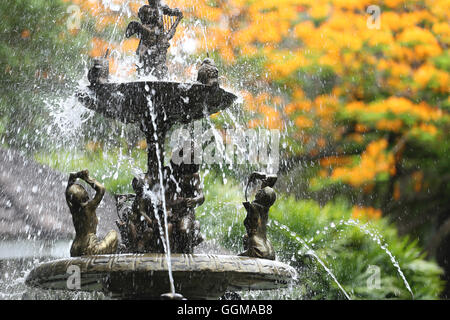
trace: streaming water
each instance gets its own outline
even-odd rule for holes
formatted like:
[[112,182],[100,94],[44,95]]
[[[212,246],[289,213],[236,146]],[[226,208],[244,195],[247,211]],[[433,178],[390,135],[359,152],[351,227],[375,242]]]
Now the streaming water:
[[387,244],[383,240],[381,236],[375,232],[368,229],[366,225],[362,225],[355,220],[349,219],[351,220],[341,220],[337,225],[342,225],[353,226],[358,228],[367,235],[389,256],[390,260],[395,268],[396,268],[399,275],[403,281],[407,289],[410,293],[414,300],[414,295],[412,290],[403,272],[402,271],[398,262],[388,248]]
[[[165,240],[161,239],[165,245],[166,260],[167,262],[171,293],[175,295],[175,289],[172,271],[171,260],[171,254],[169,238],[168,223],[168,219],[166,206],[165,193],[164,181],[163,170],[160,155],[160,148],[159,143],[155,143],[157,157],[158,167],[158,172],[160,188],[161,196],[162,207],[164,215],[164,232],[161,232],[161,222],[159,216],[158,208],[155,205],[154,209],[160,228],[160,235],[162,238],[165,234]],[[154,140],[158,141],[157,134],[158,130],[156,122],[156,114],[154,108],[155,107],[151,99],[148,100],[149,111],[151,116],[154,133]]]
[[294,232],[289,229],[286,225],[282,224],[275,220],[271,220],[269,225],[273,225],[276,227],[280,230],[287,233],[292,237],[298,242],[304,246],[307,250],[306,254],[313,256],[324,269],[333,280],[341,291],[345,296],[348,300],[352,300],[351,298],[339,282],[335,276],[322,260],[318,256],[312,248],[300,237]]

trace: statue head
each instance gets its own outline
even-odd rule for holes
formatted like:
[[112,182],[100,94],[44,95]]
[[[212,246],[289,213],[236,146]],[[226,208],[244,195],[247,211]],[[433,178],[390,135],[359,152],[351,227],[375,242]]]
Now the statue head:
[[275,191],[271,188],[270,187],[266,187],[264,188],[259,190],[256,195],[255,198],[255,202],[265,207],[269,207],[273,205],[276,200],[276,195]]
[[132,187],[135,192],[138,196],[142,196],[144,191],[145,181],[145,177],[139,176],[138,177],[134,177],[132,181]]
[[157,24],[161,26],[163,26],[163,21],[162,14],[161,14],[159,6],[155,5],[144,5],[144,6],[140,8],[138,12],[138,16],[142,23],[145,24]]
[[208,57],[209,58],[206,58],[203,60],[201,65],[206,65],[204,64],[215,66],[215,64],[214,60]]
[[89,201],[89,196],[87,192],[83,186],[79,184],[73,184],[67,189],[66,194],[66,199],[68,203],[69,207],[79,206],[83,203]]
[[89,71],[88,76],[89,81],[93,84],[102,83],[107,82],[109,77],[109,60],[105,58],[95,58],[93,61],[93,65]]

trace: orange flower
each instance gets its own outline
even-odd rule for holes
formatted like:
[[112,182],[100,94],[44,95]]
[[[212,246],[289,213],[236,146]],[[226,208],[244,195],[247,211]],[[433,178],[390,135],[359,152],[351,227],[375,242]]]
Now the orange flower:
[[22,31],[21,36],[22,39],[27,39],[29,38],[31,34],[29,30],[27,29],[26,29]]
[[366,207],[354,206],[352,209],[352,218],[357,219],[365,220],[368,219],[376,220],[380,219],[382,215],[382,211],[380,209],[376,209],[372,207]]
[[303,116],[298,116],[295,120],[295,122],[296,126],[302,129],[309,128],[313,127],[314,124],[312,120]]

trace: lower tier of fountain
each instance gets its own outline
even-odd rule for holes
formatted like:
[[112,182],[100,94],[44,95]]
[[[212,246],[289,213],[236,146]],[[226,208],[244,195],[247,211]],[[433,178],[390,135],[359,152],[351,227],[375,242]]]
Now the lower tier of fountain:
[[[101,291],[114,298],[131,299],[158,299],[163,294],[168,292],[170,287],[168,272],[167,260],[165,254],[118,254],[116,255],[107,255],[87,256],[57,260],[41,264],[30,272],[26,280],[28,286],[46,289],[67,290],[73,286],[72,281],[77,274],[69,274],[75,270],[80,270],[80,291]],[[220,297],[227,291],[254,290],[266,290],[286,287],[297,275],[295,269],[283,263],[269,260],[227,255],[185,254],[172,254],[171,259],[172,272],[176,291],[188,299],[216,299]]]

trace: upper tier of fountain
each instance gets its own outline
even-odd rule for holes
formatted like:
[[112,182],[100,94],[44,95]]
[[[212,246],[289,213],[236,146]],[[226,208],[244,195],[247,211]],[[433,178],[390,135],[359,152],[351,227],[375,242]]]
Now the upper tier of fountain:
[[217,86],[212,86],[199,83],[184,83],[164,81],[138,81],[134,82],[97,84],[85,90],[77,92],[77,96],[84,106],[105,116],[125,123],[144,124],[151,121],[152,111],[156,116],[157,124],[163,124],[164,128],[157,129],[169,129],[174,123],[188,123],[195,120],[201,119],[230,107],[237,98],[235,95]]

